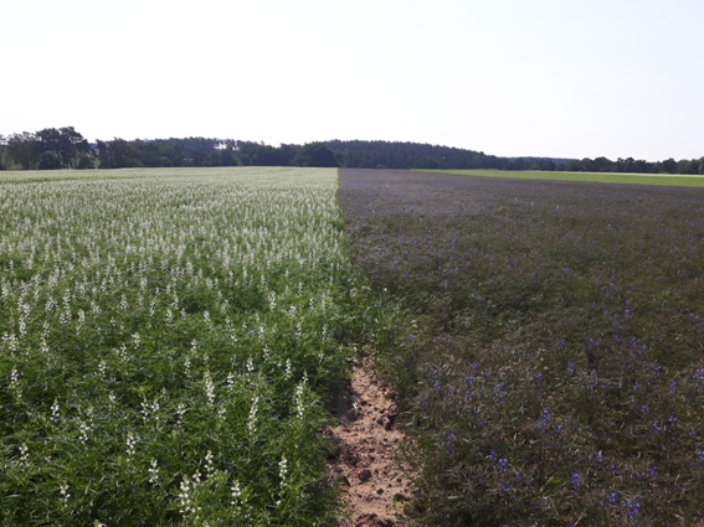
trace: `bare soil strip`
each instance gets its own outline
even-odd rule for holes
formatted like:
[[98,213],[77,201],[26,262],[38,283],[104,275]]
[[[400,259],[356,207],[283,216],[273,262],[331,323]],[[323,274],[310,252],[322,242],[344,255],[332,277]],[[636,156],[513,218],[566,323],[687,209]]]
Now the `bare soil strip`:
[[339,418],[339,424],[331,431],[337,447],[334,457],[331,461],[331,475],[339,481],[343,501],[347,508],[344,517],[340,518],[340,527],[389,527],[412,524],[402,512],[412,499],[410,481],[395,455],[396,450],[404,439],[404,435],[393,426],[397,413],[396,406],[389,396],[389,389],[384,386],[374,372],[373,361],[367,356],[358,361],[354,366],[349,392],[338,399],[332,411]]

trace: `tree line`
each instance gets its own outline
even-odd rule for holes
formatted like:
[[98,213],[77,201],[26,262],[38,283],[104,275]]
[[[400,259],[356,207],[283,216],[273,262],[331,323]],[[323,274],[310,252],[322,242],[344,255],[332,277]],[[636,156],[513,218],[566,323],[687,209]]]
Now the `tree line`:
[[473,150],[410,142],[339,140],[303,144],[283,144],[277,147],[258,142],[239,140],[196,137],[143,140],[116,139],[89,143],[73,126],[60,128],[47,128],[33,133],[25,132],[0,137],[0,169],[72,169],[150,167],[263,166],[312,166],[358,168],[428,169],[479,169],[608,172],[662,173],[677,174],[704,174],[704,158],[676,161],[671,158],[663,161],[651,162],[629,158],[612,161],[605,157],[577,159],[565,159],[541,157],[500,157]]
[[0,164],[3,168],[36,169],[85,168],[90,168],[94,166],[90,143],[72,127],[58,128],[49,128],[33,133],[24,132],[20,134],[14,134],[7,137],[0,136]]

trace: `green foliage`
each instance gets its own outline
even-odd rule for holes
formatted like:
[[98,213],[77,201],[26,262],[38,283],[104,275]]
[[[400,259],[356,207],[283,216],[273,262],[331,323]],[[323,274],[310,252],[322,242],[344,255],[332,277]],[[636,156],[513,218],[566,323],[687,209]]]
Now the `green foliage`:
[[7,140],[6,152],[8,157],[18,166],[23,169],[31,169],[35,161],[36,149],[37,151],[34,135],[24,132],[21,134],[12,134]]
[[97,141],[98,157],[101,168],[114,168],[137,167],[142,166],[142,164],[139,153],[136,147],[127,141],[117,138],[109,142]]
[[73,179],[61,175],[51,178],[30,172],[0,178],[0,493],[0,525],[226,525],[333,525],[335,493],[326,483],[326,451],[330,447],[321,431],[330,419],[323,407],[332,387],[347,376],[351,349],[341,344],[351,325],[348,305],[349,273],[335,197],[336,171],[248,169],[248,170],[88,171]]
[[310,143],[303,146],[296,155],[295,164],[302,166],[327,167],[339,167],[340,163],[336,155],[326,144],[320,143]]
[[91,158],[88,143],[73,127],[64,127],[59,129],[53,128],[44,129],[32,134],[26,132],[11,135],[7,140],[6,154],[15,164],[24,169],[36,168],[43,169],[75,168],[81,164],[85,158]]
[[692,175],[701,173],[701,160],[666,160],[654,163],[629,158],[612,161],[602,156],[594,159],[585,158],[581,160],[537,157],[504,158],[466,149],[418,143],[387,141],[334,140],[308,143],[303,145],[283,144],[278,147],[250,141],[196,137],[128,141],[116,138],[111,141],[97,140],[94,150],[72,126],[59,129],[51,128],[32,133],[14,134],[4,140],[9,164],[24,169],[49,168],[94,168],[96,164],[101,168],[160,167],[263,166],[305,166],[392,169],[470,169],[524,171],[562,171],[608,173],[674,173]]
[[608,174],[584,172],[572,172],[516,171],[489,170],[451,170],[443,172],[461,175],[480,177],[487,177],[517,179],[561,181],[588,182],[641,185],[673,186],[704,187],[704,178],[694,177],[680,177],[673,175],[652,175],[620,174],[614,173]]
[[43,152],[39,157],[37,161],[37,169],[42,170],[52,170],[61,169],[62,165],[60,156],[52,152]]
[[255,151],[250,163],[253,166],[288,166],[292,164],[295,155],[295,151],[291,146],[285,145],[278,148],[266,145],[260,145]]

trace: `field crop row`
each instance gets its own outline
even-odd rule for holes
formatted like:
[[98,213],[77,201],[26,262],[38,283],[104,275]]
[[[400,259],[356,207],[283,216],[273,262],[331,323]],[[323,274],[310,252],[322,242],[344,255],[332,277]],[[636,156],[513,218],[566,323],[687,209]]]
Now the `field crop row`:
[[332,523],[334,497],[326,485],[325,442],[319,431],[327,420],[322,404],[330,388],[347,374],[350,351],[338,342],[345,321],[349,273],[336,200],[337,172],[333,170],[276,169],[221,170],[194,172],[182,170],[81,173],[3,174],[0,184],[0,525],[322,525]]
[[376,291],[387,291],[387,338],[377,357],[400,397],[406,426],[414,438],[409,460],[418,470],[419,517],[433,525],[522,526],[541,525],[703,525],[704,521],[704,331],[704,195],[701,189],[518,180],[388,171],[341,171],[340,199],[353,249],[353,262],[364,271]]

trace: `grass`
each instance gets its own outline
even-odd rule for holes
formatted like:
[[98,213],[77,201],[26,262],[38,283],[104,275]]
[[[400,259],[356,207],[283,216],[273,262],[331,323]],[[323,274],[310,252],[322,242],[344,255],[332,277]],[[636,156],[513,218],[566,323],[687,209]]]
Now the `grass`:
[[352,349],[342,344],[351,320],[349,270],[336,196],[337,170],[297,169],[179,169],[0,174],[0,525],[333,525],[336,508],[335,492],[327,483],[326,450],[330,447],[321,430],[330,419],[322,407],[334,386],[347,376]]
[[413,442],[408,448],[409,459],[418,470],[419,519],[430,525],[524,526],[537,525],[703,525],[704,498],[698,490],[704,482],[704,371],[702,335],[704,331],[704,191],[672,187],[603,185],[594,183],[462,177],[454,175],[369,171],[342,171],[340,201],[345,212],[355,265],[364,271],[374,289],[384,296],[391,323],[378,355],[384,374],[396,389]]
[[672,186],[689,187],[704,187],[704,176],[687,176],[658,174],[600,173],[549,171],[510,171],[478,169],[474,170],[459,170],[431,171],[436,172],[458,174],[475,177],[485,177],[519,179],[536,180],[590,182],[622,184]]

